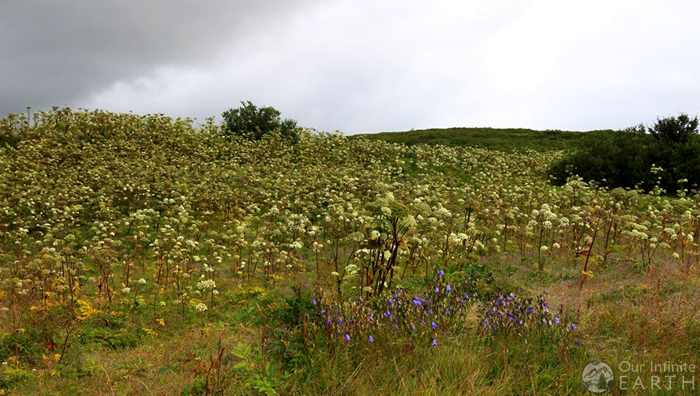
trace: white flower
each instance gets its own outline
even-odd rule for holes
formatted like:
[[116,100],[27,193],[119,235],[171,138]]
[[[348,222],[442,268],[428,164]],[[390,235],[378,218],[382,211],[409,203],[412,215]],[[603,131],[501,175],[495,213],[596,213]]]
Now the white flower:
[[145,284],[147,283],[145,279],[143,278],[142,278],[138,280],[138,283],[141,284]]
[[128,287],[126,287],[120,291],[124,294],[126,294],[130,293],[130,290],[132,290]]
[[216,285],[214,280],[205,280],[203,281],[202,281],[197,284],[197,288],[201,290],[207,290],[216,288]]
[[208,307],[203,303],[198,303],[195,307],[195,309],[201,313],[202,313],[208,309]]

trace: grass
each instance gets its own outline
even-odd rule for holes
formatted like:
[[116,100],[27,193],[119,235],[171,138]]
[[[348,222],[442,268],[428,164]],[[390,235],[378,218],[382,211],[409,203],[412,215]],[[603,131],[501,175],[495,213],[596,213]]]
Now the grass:
[[[548,186],[544,166],[558,153],[506,153],[501,151],[424,145],[412,147],[332,136],[309,136],[292,149],[278,140],[229,142],[196,131],[181,139],[165,120],[115,117],[104,114],[82,115],[69,136],[55,131],[67,114],[59,113],[15,149],[3,148],[0,157],[4,220],[0,225],[0,314],[0,394],[44,396],[69,395],[445,395],[584,395],[579,385],[582,369],[595,357],[618,368],[621,361],[639,365],[652,360],[700,364],[700,301],[698,249],[691,236],[700,233],[696,200],[640,196],[635,192],[615,194],[575,181],[564,187]],[[562,147],[576,142],[563,132],[530,132],[532,139],[490,130],[492,142],[500,149]],[[375,262],[367,251],[391,257],[393,249],[399,267],[387,294],[372,295],[382,277],[368,279]],[[649,391],[649,371],[642,370],[647,388],[609,394],[678,394],[678,388]],[[416,228],[406,239],[390,238],[391,231],[413,223]],[[642,262],[639,247],[658,242],[659,251]],[[612,250],[600,232],[612,217]],[[123,157],[113,158],[116,147],[131,147]],[[632,233],[646,223],[645,239]],[[528,298],[546,294],[548,304]],[[123,137],[104,136],[107,127]],[[91,128],[105,116],[105,128]],[[65,163],[70,153],[81,161]],[[84,203],[87,213],[73,211]]]
[[424,144],[452,146],[463,146],[478,147],[505,151],[529,149],[537,151],[560,150],[569,150],[575,148],[581,141],[585,134],[590,133],[598,134],[612,132],[611,130],[606,130],[585,132],[550,130],[541,131],[528,129],[472,128],[446,128],[444,129],[432,129],[414,130],[402,132],[385,132],[353,135],[349,138],[364,138],[372,140],[383,140],[388,142],[405,144],[409,145]]
[[[302,335],[301,313],[311,297],[308,291],[298,295],[296,285],[309,282],[310,272],[298,279],[247,287],[224,296],[221,303],[227,305],[201,327],[193,318],[188,325],[173,317],[167,318],[168,325],[161,330],[143,334],[141,329],[125,320],[113,334],[122,334],[125,340],[95,336],[100,323],[86,323],[82,343],[76,350],[70,348],[63,364],[47,363],[38,370],[6,367],[2,376],[3,385],[19,395],[165,395],[205,395],[211,366],[221,367],[221,387],[212,394],[229,395],[266,394],[305,395],[357,395],[380,394],[405,395],[537,395],[586,394],[579,386],[580,372],[590,359],[597,356],[614,366],[625,360],[639,365],[648,361],[681,360],[697,364],[700,360],[700,323],[696,314],[700,295],[697,278],[687,276],[670,261],[645,274],[638,273],[626,262],[603,269],[579,291],[577,280],[569,279],[570,266],[565,262],[554,262],[540,274],[531,262],[502,260],[494,263],[485,258],[480,265],[467,270],[492,274],[491,288],[507,284],[525,284],[531,293],[549,290],[552,309],[561,306],[580,315],[580,329],[561,338],[544,332],[513,336],[487,336],[472,325],[457,333],[445,333],[436,348],[400,338],[379,340],[375,343],[328,344],[321,336]],[[403,284],[415,291],[425,287],[424,276],[411,275]],[[474,306],[467,321],[475,323],[477,312]],[[223,350],[222,358],[216,362],[219,341]],[[252,347],[248,352],[238,352],[243,344]],[[656,395],[677,394],[672,391],[657,391]],[[575,346],[575,339],[582,339],[582,347]],[[650,394],[639,391],[624,394]],[[251,351],[266,350],[264,355]]]

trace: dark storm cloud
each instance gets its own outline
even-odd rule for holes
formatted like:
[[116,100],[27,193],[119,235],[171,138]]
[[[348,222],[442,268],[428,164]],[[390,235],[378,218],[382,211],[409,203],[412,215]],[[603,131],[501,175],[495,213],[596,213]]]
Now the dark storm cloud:
[[217,0],[196,1],[174,0],[119,1],[73,0],[64,1],[48,0],[11,0],[0,2],[0,102],[0,115],[24,110],[26,104],[41,108],[49,106],[69,104],[79,98],[105,89],[118,80],[129,80],[149,73],[155,67],[172,64],[183,66],[197,66],[216,54],[227,50],[227,45],[254,35],[259,31],[273,29],[283,21],[284,16],[306,3],[301,1],[286,2],[267,0],[243,1]]

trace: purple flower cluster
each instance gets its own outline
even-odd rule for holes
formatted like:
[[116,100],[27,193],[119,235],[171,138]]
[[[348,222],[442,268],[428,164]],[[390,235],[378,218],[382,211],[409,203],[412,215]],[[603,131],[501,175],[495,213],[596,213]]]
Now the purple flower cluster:
[[515,332],[520,334],[531,329],[548,329],[576,331],[576,324],[570,323],[567,327],[561,324],[562,320],[559,316],[550,312],[549,307],[544,295],[540,295],[535,298],[518,296],[512,293],[507,296],[501,296],[484,304],[479,313],[479,319],[482,330],[490,334],[501,332]]
[[340,303],[330,301],[321,295],[314,298],[317,321],[325,327],[326,334],[333,339],[339,339],[348,342],[352,340],[362,340],[370,345],[381,338],[394,338],[402,336],[416,337],[435,347],[440,333],[456,326],[464,325],[466,313],[472,302],[470,294],[456,285],[450,285],[445,279],[443,271],[439,271],[429,287],[430,292],[416,295],[410,294],[399,286],[393,293],[386,293],[380,298],[368,301],[357,299]]

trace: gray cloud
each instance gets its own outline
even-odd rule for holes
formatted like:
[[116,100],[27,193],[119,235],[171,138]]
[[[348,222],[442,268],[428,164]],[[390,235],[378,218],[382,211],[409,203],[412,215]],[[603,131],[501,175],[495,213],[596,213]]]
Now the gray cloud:
[[680,111],[696,114],[700,96],[700,83],[695,69],[700,57],[696,50],[700,27],[695,21],[700,4],[690,0],[591,0],[582,4],[555,0],[434,1],[400,0],[347,0],[292,2],[267,0],[254,2],[185,2],[161,1],[108,3],[67,1],[60,7],[47,3],[30,7],[18,2],[0,5],[0,33],[12,32],[12,39],[0,45],[10,62],[0,65],[1,75],[12,77],[1,81],[0,112],[23,109],[24,104],[42,105],[61,104],[118,111],[153,112],[201,118],[216,115],[243,100],[273,106],[302,125],[351,133],[434,127],[467,126],[519,127],[584,130],[602,128],[621,128]]
[[50,0],[11,0],[0,3],[0,52],[3,60],[0,64],[0,115],[12,111],[22,111],[27,104],[42,108],[46,106],[72,104],[76,99],[104,90],[117,80],[131,79],[150,74],[152,69],[165,65],[193,66],[206,64],[208,58],[227,51],[227,46],[282,24],[281,18],[308,2],[283,2],[271,0],[242,1],[238,0],[150,0],[146,1]]

